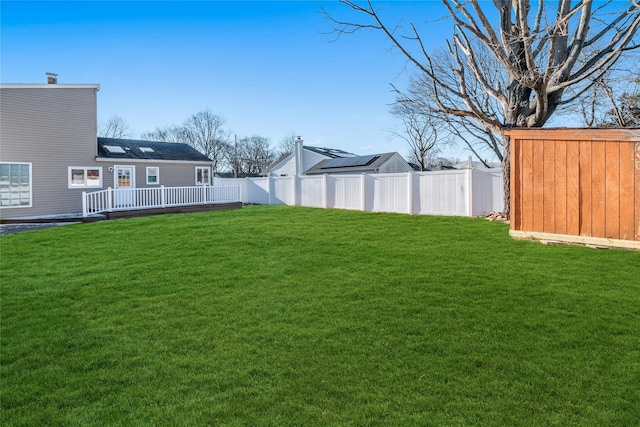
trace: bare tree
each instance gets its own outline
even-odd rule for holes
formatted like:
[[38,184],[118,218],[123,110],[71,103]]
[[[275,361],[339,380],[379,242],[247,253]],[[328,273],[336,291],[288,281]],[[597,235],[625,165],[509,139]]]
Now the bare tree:
[[224,129],[225,121],[223,117],[214,114],[208,110],[205,110],[194,114],[181,125],[177,126],[161,127],[156,128],[154,131],[143,133],[142,138],[156,141],[175,142],[179,142],[188,144],[208,157],[213,161],[214,172],[218,170],[223,164],[224,160],[224,154],[229,142],[231,132]]
[[[595,5],[593,0],[581,0],[572,5],[571,0],[558,0],[555,11],[543,1],[536,2],[538,8],[533,8],[529,0],[495,0],[491,3],[474,0],[441,0],[454,24],[452,39],[448,44],[451,67],[445,75],[440,72],[432,54],[427,52],[422,38],[415,25],[411,23],[409,32],[403,35],[400,28],[387,25],[369,0],[363,6],[350,0],[339,0],[362,16],[363,22],[343,21],[330,16],[338,35],[371,29],[383,32],[391,42],[416,68],[429,86],[433,97],[431,105],[435,112],[451,116],[468,118],[494,134],[503,135],[503,154],[502,165],[505,184],[505,212],[509,213],[510,140],[502,133],[509,127],[542,127],[562,104],[571,103],[589,88],[591,83],[610,69],[625,51],[639,47],[634,37],[640,24],[640,7],[636,2],[626,3],[609,1]],[[498,70],[485,67],[486,57],[500,65]],[[507,76],[505,84],[495,81],[494,75]],[[567,88],[578,88],[573,96],[566,96]],[[494,111],[493,104],[498,106],[499,114]]]
[[613,107],[610,111],[610,116],[616,120],[611,122],[617,126],[624,127],[635,127],[640,126],[640,91],[637,90],[632,93],[623,93],[618,100],[617,103],[613,103]]
[[250,175],[256,175],[265,169],[274,161],[275,157],[274,151],[271,149],[269,139],[265,137],[255,135],[250,137],[246,137],[239,139],[236,138],[232,144],[228,144],[225,153],[225,159],[235,177],[240,177]]
[[432,115],[422,113],[416,104],[401,101],[394,104],[392,110],[392,114],[401,119],[404,128],[402,132],[391,131],[393,134],[406,141],[410,149],[410,154],[409,158],[410,162],[417,164],[421,171],[425,171],[431,164],[438,150],[437,144],[443,142],[438,140],[438,126],[435,126],[437,122]]
[[[435,100],[438,95],[435,91],[431,80],[425,76],[419,74],[410,80],[408,89],[402,91],[394,87],[397,96],[396,103],[413,104],[422,114],[431,116],[433,121],[439,124],[443,134],[448,135],[452,141],[460,142],[480,161],[488,167],[486,159],[486,150],[502,162],[504,154],[502,135],[484,127],[481,123],[467,116],[454,115],[441,110]],[[472,72],[466,71],[469,92],[473,92],[478,104],[486,115],[494,116],[502,119],[501,109],[499,103],[484,91]],[[492,86],[505,86],[508,79],[495,60],[481,43],[476,42],[474,48],[479,62],[483,69],[497,70],[487,77]],[[441,81],[446,81],[452,85],[458,84],[456,78],[450,71],[457,66],[453,60],[452,52],[450,48],[446,50],[438,50],[432,55],[434,59],[433,69]],[[439,97],[446,100],[447,105],[456,106],[460,109],[465,108],[463,101],[443,92]]]
[[102,137],[113,138],[123,138],[131,136],[131,130],[129,125],[126,120],[119,116],[114,115],[105,122],[101,123],[98,134]]
[[474,156],[479,161],[486,167],[490,167],[487,158],[483,153],[487,150],[494,154],[501,163],[504,158],[503,145],[503,139],[501,134],[497,134],[490,130],[484,128],[475,121],[465,117],[457,118],[448,117],[444,122],[446,124],[448,133],[462,143]]
[[231,132],[224,129],[225,121],[223,117],[214,114],[208,110],[204,110],[193,115],[182,125],[180,133],[180,140],[190,145],[210,158],[213,162],[214,172],[218,170],[224,158],[224,151],[230,139]]
[[291,131],[284,136],[279,142],[275,150],[275,157],[277,158],[286,156],[294,151],[296,136],[295,132]]
[[141,138],[145,140],[165,142],[181,142],[181,127],[177,126],[171,127],[158,127],[154,130],[149,132],[142,133]]
[[257,174],[268,167],[276,157],[271,149],[269,139],[265,137],[254,135],[254,136],[243,138],[240,142],[240,162],[242,170],[246,174]]
[[619,67],[594,81],[592,88],[579,99],[578,108],[583,120],[584,125],[588,127],[628,127],[640,125],[640,79],[638,75],[637,62],[633,61],[624,67]]

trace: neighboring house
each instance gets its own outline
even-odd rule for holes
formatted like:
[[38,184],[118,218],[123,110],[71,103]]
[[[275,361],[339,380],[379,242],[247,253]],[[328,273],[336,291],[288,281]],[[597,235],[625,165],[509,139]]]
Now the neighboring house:
[[217,178],[257,178],[261,177],[261,175],[256,173],[239,173],[237,177],[234,172],[214,172],[214,179]]
[[389,153],[360,156],[342,150],[308,146],[304,146],[299,136],[295,143],[294,151],[278,160],[265,171],[266,175],[274,176],[311,175],[315,174],[374,173],[410,172],[413,168],[397,153]]
[[374,173],[390,173],[409,172],[414,169],[395,151],[390,153],[386,153],[346,158],[328,159],[320,162],[305,172],[307,175],[330,174],[351,174]]
[[304,146],[302,140],[298,137],[295,143],[294,151],[282,157],[275,162],[263,172],[264,175],[277,176],[293,176],[303,174],[304,172],[323,160],[338,158],[356,157],[355,154],[346,152],[341,150],[308,146]]
[[[162,143],[106,139],[97,140],[97,84],[0,84],[0,218],[16,218],[77,213],[82,212],[82,191],[90,192],[128,184],[134,187],[204,185],[210,184],[212,161],[184,144]],[[112,153],[107,146],[114,147]]]
[[[471,157],[467,161],[461,162],[454,165],[453,164],[453,168],[458,169],[472,169],[479,170],[488,169],[485,163],[478,161],[473,161]],[[501,163],[489,162],[487,163],[490,168],[497,168],[501,167]]]

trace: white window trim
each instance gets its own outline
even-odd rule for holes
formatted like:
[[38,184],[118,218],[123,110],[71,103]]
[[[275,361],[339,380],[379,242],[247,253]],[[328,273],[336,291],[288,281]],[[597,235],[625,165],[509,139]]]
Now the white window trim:
[[[146,184],[149,185],[160,185],[159,167],[157,166],[149,166],[147,167],[146,168]],[[157,178],[156,182],[149,182],[149,170],[151,169],[155,169],[157,170],[156,177]]]
[[[207,166],[208,167],[200,166],[196,166],[195,169],[195,185],[207,186],[211,185],[211,168]],[[207,176],[208,178],[208,182],[204,183],[198,183],[198,170],[204,170],[205,168],[208,172]]]
[[[99,188],[103,188],[103,168],[99,167],[89,166],[90,167],[82,166],[68,166],[68,189],[76,189]],[[85,178],[85,185],[72,185],[72,170],[79,169],[84,170]],[[87,174],[87,170],[94,170],[94,169],[99,171],[99,183],[96,185],[88,185],[86,182],[88,181]]]
[[28,208],[33,207],[33,180],[32,175],[33,171],[33,167],[31,162],[0,162],[0,164],[17,165],[29,165],[29,204],[27,205],[2,206],[0,206],[1,209]]

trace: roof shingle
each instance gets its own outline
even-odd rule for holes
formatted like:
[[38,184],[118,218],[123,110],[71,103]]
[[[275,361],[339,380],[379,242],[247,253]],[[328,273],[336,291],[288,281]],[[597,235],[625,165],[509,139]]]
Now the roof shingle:
[[[97,137],[98,151],[98,158],[128,159],[161,160],[213,162],[212,160],[189,145],[182,143],[163,142]],[[125,153],[117,152],[110,152],[105,146],[121,147]]]

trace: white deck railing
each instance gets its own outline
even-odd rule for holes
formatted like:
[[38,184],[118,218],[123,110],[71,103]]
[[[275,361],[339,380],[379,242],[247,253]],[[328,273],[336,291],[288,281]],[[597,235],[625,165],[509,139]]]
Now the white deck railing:
[[134,210],[207,204],[241,202],[240,186],[207,186],[167,187],[161,186],[157,188],[113,189],[109,187],[108,189],[89,193],[83,191],[83,216],[105,212],[125,210]]

